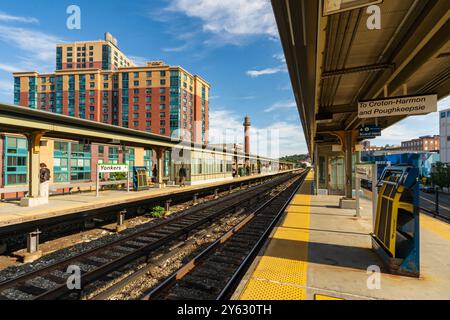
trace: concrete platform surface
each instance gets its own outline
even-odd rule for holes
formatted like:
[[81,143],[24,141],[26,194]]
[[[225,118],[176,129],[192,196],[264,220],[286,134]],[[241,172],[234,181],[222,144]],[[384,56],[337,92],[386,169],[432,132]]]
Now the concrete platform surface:
[[[386,273],[381,261],[371,248],[372,215],[369,201],[362,201],[362,218],[355,218],[355,210],[339,209],[339,196],[312,196],[308,194],[312,180],[311,174],[288,208],[286,215],[280,222],[267,244],[248,272],[234,296],[235,299],[294,299],[303,300],[344,299],[348,300],[371,299],[404,299],[408,300],[425,299],[450,299],[450,225],[422,214],[421,219],[421,275],[420,279],[391,275]],[[381,270],[378,287],[377,280],[368,270],[368,266],[379,266]]]
[[101,191],[98,198],[95,192],[78,193],[66,195],[53,196],[49,198],[49,203],[36,207],[20,207],[20,201],[14,201],[0,202],[0,228],[3,226],[12,225],[47,218],[66,215],[118,204],[130,202],[171,194],[182,193],[191,190],[197,190],[208,187],[217,186],[231,182],[245,181],[259,177],[266,177],[274,174],[266,174],[254,175],[250,177],[244,177],[192,186],[186,186],[181,188],[178,186],[168,186],[162,189],[154,188],[148,190],[136,192],[132,191],[128,193],[124,191],[113,190]]

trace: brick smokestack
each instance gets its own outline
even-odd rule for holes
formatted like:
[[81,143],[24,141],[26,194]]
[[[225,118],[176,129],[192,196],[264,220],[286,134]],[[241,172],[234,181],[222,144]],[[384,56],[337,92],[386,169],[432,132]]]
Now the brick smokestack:
[[244,127],[245,140],[244,149],[246,157],[248,157],[249,156],[251,151],[250,138],[250,129],[251,125],[249,116],[247,115],[245,118],[243,125]]

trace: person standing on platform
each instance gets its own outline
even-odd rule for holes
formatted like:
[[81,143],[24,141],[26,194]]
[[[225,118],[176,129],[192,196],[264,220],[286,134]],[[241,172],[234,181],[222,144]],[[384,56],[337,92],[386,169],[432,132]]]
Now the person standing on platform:
[[49,196],[49,187],[51,175],[49,170],[45,163],[41,163],[40,166],[40,197],[43,197],[48,198]]
[[157,181],[157,168],[156,164],[155,164],[152,171],[152,180],[155,184]]
[[180,187],[184,187],[185,186],[185,182],[187,175],[186,169],[185,168],[183,163],[179,171],[179,173]]

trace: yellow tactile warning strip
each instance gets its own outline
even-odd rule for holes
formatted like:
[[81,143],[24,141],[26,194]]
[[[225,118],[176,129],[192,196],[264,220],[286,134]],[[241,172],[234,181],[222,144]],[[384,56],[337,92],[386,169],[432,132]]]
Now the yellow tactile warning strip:
[[336,297],[329,296],[325,295],[315,294],[314,299],[317,300],[344,300],[344,299]]
[[422,228],[426,229],[426,230],[436,234],[442,238],[448,241],[450,241],[450,225],[448,224],[428,216],[424,214],[421,214],[420,219],[420,223]]
[[306,300],[307,269],[308,243],[309,239],[310,207],[311,199],[310,192],[313,179],[313,174],[310,172],[299,192],[294,198],[291,204],[300,204],[303,206],[288,206],[286,214],[279,226],[276,229],[263,256],[259,262],[241,294],[240,299],[245,300]]

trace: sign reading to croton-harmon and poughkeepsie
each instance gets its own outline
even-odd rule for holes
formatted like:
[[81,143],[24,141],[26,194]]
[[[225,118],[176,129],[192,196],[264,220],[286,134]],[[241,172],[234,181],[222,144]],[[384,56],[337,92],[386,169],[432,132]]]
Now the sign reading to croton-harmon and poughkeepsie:
[[411,96],[407,96],[365,101],[360,101],[358,104],[358,118],[373,118],[395,116],[405,116],[426,114],[437,111],[437,95],[433,94],[434,95]]

